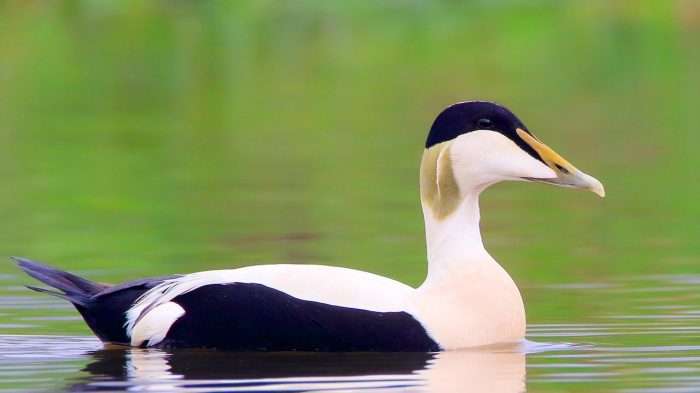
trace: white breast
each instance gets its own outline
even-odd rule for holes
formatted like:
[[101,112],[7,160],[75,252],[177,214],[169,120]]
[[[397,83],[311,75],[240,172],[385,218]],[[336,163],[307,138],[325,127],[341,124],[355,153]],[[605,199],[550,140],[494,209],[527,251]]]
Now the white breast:
[[441,278],[433,280],[428,280],[411,295],[416,312],[423,325],[434,339],[445,349],[458,349],[486,345],[501,342],[514,342],[524,338],[526,325],[525,312],[522,299],[517,287],[508,274],[495,261],[473,262],[467,266],[442,266]]

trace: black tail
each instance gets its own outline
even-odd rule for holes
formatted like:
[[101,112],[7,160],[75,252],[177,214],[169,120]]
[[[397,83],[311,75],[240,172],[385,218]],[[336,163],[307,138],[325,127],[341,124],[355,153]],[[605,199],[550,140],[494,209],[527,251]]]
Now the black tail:
[[80,313],[88,325],[102,341],[106,342],[129,345],[130,340],[126,334],[124,327],[126,320],[125,314],[135,301],[148,290],[165,280],[173,277],[159,277],[136,280],[113,286],[92,282],[69,273],[41,263],[23,258],[13,257],[19,268],[36,279],[58,290],[58,291],[30,286],[26,287],[36,291],[49,294],[70,301]]
[[30,289],[62,298],[71,302],[74,304],[85,307],[90,299],[96,294],[107,288],[108,286],[86,280],[82,278],[69,273],[41,263],[27,259],[18,257],[11,257],[16,261],[19,268],[32,277],[62,292],[31,286],[26,286]]

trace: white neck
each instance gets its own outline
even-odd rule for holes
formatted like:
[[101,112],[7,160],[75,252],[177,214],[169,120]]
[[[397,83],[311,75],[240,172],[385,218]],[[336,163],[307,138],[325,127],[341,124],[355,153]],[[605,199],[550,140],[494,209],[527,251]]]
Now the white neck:
[[426,235],[428,266],[428,277],[425,282],[439,279],[441,272],[449,271],[457,265],[466,265],[472,263],[491,262],[495,263],[483,246],[479,223],[480,221],[479,196],[483,188],[472,190],[462,199],[457,209],[451,214],[443,219],[439,219],[435,217],[431,208],[424,203],[423,207]]

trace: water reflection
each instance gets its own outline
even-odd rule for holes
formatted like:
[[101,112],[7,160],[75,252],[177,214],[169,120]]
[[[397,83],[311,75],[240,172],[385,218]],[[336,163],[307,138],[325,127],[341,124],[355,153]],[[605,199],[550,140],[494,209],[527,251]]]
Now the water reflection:
[[83,369],[90,374],[89,379],[74,384],[71,391],[106,391],[118,389],[157,391],[290,391],[364,389],[376,389],[442,392],[453,391],[478,391],[519,392],[525,389],[525,355],[519,345],[496,348],[442,353],[315,353],[296,352],[262,353],[195,350],[172,350],[110,348],[92,352],[93,361]]
[[417,372],[424,379],[426,390],[432,392],[520,392],[525,390],[525,381],[526,369],[525,354],[519,344],[510,346],[493,347],[461,351],[442,352],[435,355],[426,368]]

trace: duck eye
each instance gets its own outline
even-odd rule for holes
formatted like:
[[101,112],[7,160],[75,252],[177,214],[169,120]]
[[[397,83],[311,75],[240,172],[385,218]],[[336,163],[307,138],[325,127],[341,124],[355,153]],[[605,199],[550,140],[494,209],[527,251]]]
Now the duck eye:
[[485,129],[491,128],[493,125],[493,121],[487,118],[482,118],[477,120],[477,124],[480,128]]

